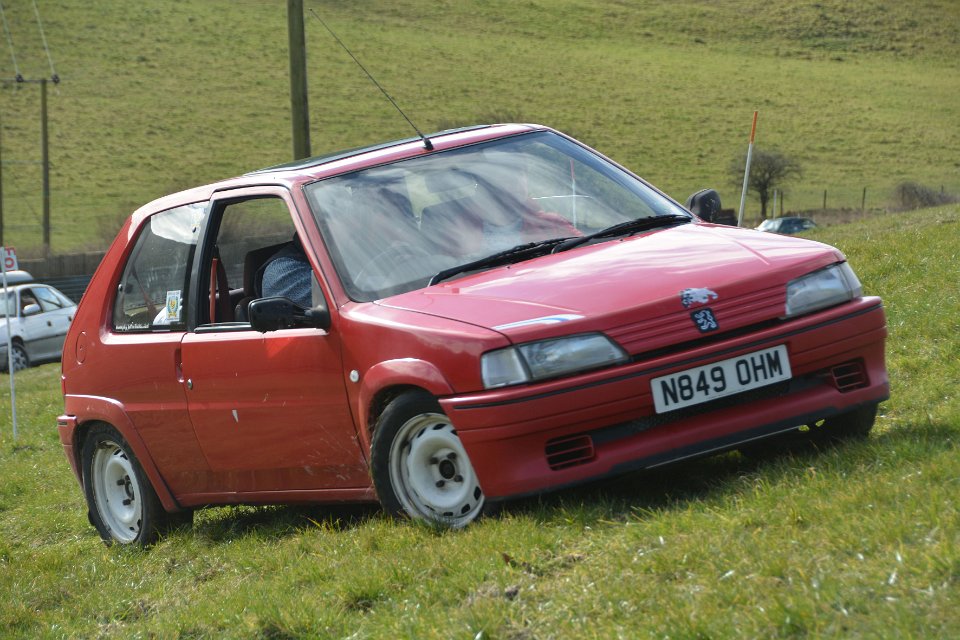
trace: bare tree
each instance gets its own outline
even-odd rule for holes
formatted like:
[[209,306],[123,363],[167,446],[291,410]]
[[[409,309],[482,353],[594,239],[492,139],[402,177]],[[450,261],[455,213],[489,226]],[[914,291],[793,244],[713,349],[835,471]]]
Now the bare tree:
[[[798,162],[778,151],[774,150],[766,151],[755,147],[752,157],[748,188],[757,193],[761,204],[761,220],[766,219],[767,206],[774,189],[780,187],[792,178],[798,178],[802,176],[802,169]],[[746,153],[730,164],[729,171],[734,184],[742,184],[746,160]]]

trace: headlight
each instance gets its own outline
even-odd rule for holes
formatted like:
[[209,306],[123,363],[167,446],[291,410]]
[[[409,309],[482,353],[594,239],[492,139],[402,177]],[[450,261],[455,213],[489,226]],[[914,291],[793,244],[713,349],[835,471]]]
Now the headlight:
[[602,334],[584,334],[574,336],[529,343],[490,352],[483,355],[481,361],[482,378],[486,389],[533,381],[537,381],[622,362],[628,358],[625,352],[611,340]]
[[787,286],[785,314],[784,318],[790,318],[842,303],[862,295],[862,285],[847,262],[842,262],[819,270],[789,282]]

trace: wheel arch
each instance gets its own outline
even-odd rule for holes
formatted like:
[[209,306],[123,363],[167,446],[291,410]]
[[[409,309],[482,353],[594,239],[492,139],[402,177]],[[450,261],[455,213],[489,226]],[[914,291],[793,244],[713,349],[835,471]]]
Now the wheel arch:
[[[111,399],[86,396],[67,396],[67,413],[75,415],[79,418],[73,436],[73,463],[80,472],[82,484],[82,452],[84,443],[91,429],[98,424],[104,424],[113,427],[121,435],[132,450],[166,512],[176,512],[182,510],[163,478],[141,437],[120,404]],[[83,410],[78,412],[71,410],[77,408],[77,402],[81,403]]]
[[452,394],[453,388],[435,365],[426,361],[414,359],[399,359],[379,363],[367,371],[361,382],[357,421],[360,428],[361,443],[365,452],[369,452],[371,447],[373,431],[379,416],[392,400],[404,393],[422,391],[432,395],[437,398]]

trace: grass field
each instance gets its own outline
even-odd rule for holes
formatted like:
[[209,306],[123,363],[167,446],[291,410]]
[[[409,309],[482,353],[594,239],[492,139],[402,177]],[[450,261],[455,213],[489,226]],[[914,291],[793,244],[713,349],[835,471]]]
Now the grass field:
[[0,381],[0,636],[18,638],[476,638],[522,640],[546,638],[800,638],[805,637],[960,638],[960,398],[956,383],[960,378],[960,258],[957,240],[960,207],[953,206],[820,229],[813,237],[839,246],[853,263],[868,293],[884,297],[889,326],[888,361],[893,397],[882,406],[875,431],[867,441],[813,453],[757,461],[730,454],[509,505],[501,516],[480,521],[463,531],[442,533],[410,522],[393,522],[374,508],[217,508],[198,513],[193,528],[176,531],[148,551],[104,547],[86,519],[83,500],[62,453],[54,427],[61,404],[57,364],[45,365],[17,375],[20,441],[12,443],[7,375]]
[[[562,0],[431,2],[424,0],[307,1],[343,38],[424,131],[494,120],[533,120],[571,132],[641,174],[680,200],[703,186],[718,187],[728,207],[738,204],[739,190],[726,175],[730,160],[745,150],[753,109],[761,111],[757,146],[780,148],[804,164],[804,178],[787,186],[786,209],[818,209],[826,189],[829,207],[860,207],[864,187],[869,210],[885,207],[894,184],[909,179],[960,194],[960,5],[955,0],[772,2],[749,0],[628,3],[617,0]],[[141,203],[171,191],[288,160],[291,153],[287,68],[286,4],[281,0],[154,0],[137,4],[121,0],[39,0],[47,41],[62,83],[49,91],[53,252],[102,248],[123,217]],[[308,12],[307,36],[313,152],[317,153],[410,135],[406,124]],[[41,243],[39,87],[6,83],[0,87],[5,242],[36,256]],[[30,0],[3,2],[21,73],[29,79],[51,75]],[[0,47],[0,77],[13,77],[12,62]]]

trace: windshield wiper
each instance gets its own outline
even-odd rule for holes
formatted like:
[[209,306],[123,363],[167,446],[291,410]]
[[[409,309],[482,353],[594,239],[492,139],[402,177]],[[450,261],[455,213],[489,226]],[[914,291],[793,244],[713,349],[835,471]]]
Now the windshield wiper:
[[620,236],[660,227],[689,223],[693,219],[687,216],[676,214],[670,214],[648,217],[643,217],[616,224],[591,234],[583,236],[570,238],[558,244],[553,248],[552,252],[556,253],[574,248],[594,239]]
[[571,240],[580,238],[562,237],[518,245],[477,260],[443,270],[434,275],[427,284],[431,286],[458,274],[484,268],[489,268],[519,262],[530,258],[549,253],[557,246]]

